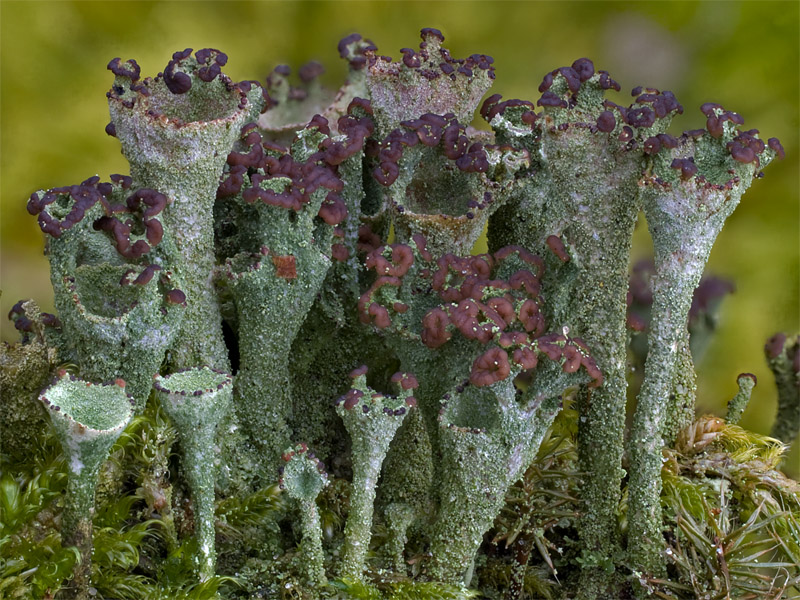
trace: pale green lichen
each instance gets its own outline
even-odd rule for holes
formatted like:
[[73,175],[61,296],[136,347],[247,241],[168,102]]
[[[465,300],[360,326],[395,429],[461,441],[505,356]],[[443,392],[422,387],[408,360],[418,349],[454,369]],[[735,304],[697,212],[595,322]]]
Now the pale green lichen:
[[773,373],[778,391],[778,408],[771,435],[787,444],[792,444],[800,432],[800,339],[793,340],[780,332],[771,338],[764,347],[769,366]]
[[734,397],[729,401],[727,413],[725,419],[726,423],[736,425],[740,419],[742,414],[746,408],[757,381],[755,375],[748,373],[742,373],[737,377],[738,391]]
[[325,557],[322,545],[322,529],[316,500],[323,488],[328,485],[327,475],[321,462],[309,452],[305,443],[284,450],[283,459],[285,464],[281,469],[280,487],[286,491],[287,495],[298,503],[301,521],[303,565],[306,581],[316,591],[327,583],[324,566]]
[[[130,178],[112,176],[113,183],[98,183],[99,177],[90,178],[80,185],[35,193],[28,202],[28,210],[38,212],[40,223],[62,222],[62,226],[51,229],[46,248],[60,326],[53,336],[57,337],[62,361],[80,364],[82,376],[92,381],[108,381],[117,377],[125,379],[136,402],[136,413],[143,411],[151,386],[152,375],[160,368],[167,350],[177,334],[184,312],[180,301],[171,301],[169,293],[177,287],[178,278],[169,268],[169,258],[175,251],[170,231],[153,236],[150,231],[154,222],[159,230],[162,224],[156,218],[168,201],[165,196],[144,188],[132,189]],[[106,224],[120,228],[112,231],[113,242],[100,231]]]
[[[631,534],[630,552],[632,560],[647,573],[663,574],[665,566],[663,555],[662,520],[660,510],[660,458],[658,449],[662,447],[667,417],[675,400],[670,388],[675,378],[679,345],[685,340],[689,312],[694,292],[698,285],[713,245],[726,220],[735,209],[758,169],[771,161],[775,153],[761,142],[760,165],[738,162],[725,149],[739,140],[741,136],[732,118],[719,124],[722,130],[717,136],[705,131],[698,139],[685,139],[669,152],[661,152],[653,158],[642,188],[643,207],[653,241],[655,256],[655,275],[653,279],[653,303],[644,381],[640,390],[630,438],[631,473],[630,488]],[[674,166],[690,159],[697,173],[692,178],[682,177]],[[709,118],[719,119],[729,114],[721,108],[710,109]]]
[[171,199],[170,211],[165,212],[164,227],[174,235],[176,251],[170,258],[177,275],[184,283],[188,306],[178,343],[170,357],[173,368],[186,368],[201,364],[224,368],[228,366],[227,352],[223,341],[218,301],[211,285],[214,271],[213,207],[222,167],[242,126],[257,116],[263,104],[259,88],[253,87],[250,93],[235,85],[223,75],[206,82],[197,74],[202,65],[190,53],[181,60],[174,55],[172,63],[179,64],[190,86],[188,91],[181,93],[168,88],[164,78],[138,80],[138,65],[132,78],[127,71],[118,71],[109,98],[111,122],[130,166],[135,185],[159,190]]
[[[238,224],[243,248],[253,248],[256,253],[242,252],[228,259],[226,273],[231,296],[236,307],[241,363],[235,386],[237,415],[247,430],[265,468],[274,469],[281,451],[289,441],[288,419],[291,411],[292,392],[289,371],[289,360],[292,344],[321,287],[331,263],[332,226],[315,222],[315,218],[331,189],[320,187],[312,191],[308,188],[309,202],[298,211],[260,203],[251,208],[240,196],[231,200],[240,204],[243,214]],[[293,183],[287,176],[267,179],[260,187],[276,194],[287,193]],[[301,164],[310,153],[299,140],[292,158]],[[308,137],[311,147],[321,143],[323,135],[307,130],[300,138]]]
[[64,544],[78,547],[81,555],[81,560],[69,587],[68,596],[82,600],[89,598],[89,581],[92,547],[92,518],[94,511],[95,495],[100,467],[107,458],[109,450],[133,415],[133,399],[126,394],[124,381],[106,385],[94,385],[63,372],[57,381],[43,391],[39,398],[47,408],[55,430],[66,456],[69,475],[61,531]]
[[382,395],[367,386],[365,372],[356,376],[350,391],[339,402],[337,412],[342,419],[350,436],[353,467],[353,479],[348,516],[345,532],[345,544],[342,566],[342,576],[359,579],[365,566],[365,559],[371,538],[373,509],[378,481],[382,465],[391,441],[411,408],[407,403],[412,396],[411,387],[395,397]]
[[[533,161],[534,174],[513,201],[499,211],[490,224],[490,248],[516,242],[533,251],[552,256],[547,241],[557,235],[568,253],[567,262],[551,261],[543,282],[553,315],[586,340],[605,378],[601,387],[579,393],[581,468],[585,473],[582,489],[587,508],[580,521],[581,535],[587,552],[618,557],[621,549],[615,518],[620,497],[626,398],[626,356],[625,303],[628,286],[628,265],[633,229],[639,211],[638,188],[644,158],[639,144],[647,137],[666,130],[675,105],[649,127],[633,131],[615,110],[603,104],[603,90],[613,86],[604,73],[595,73],[580,83],[574,97],[564,75],[554,71],[550,91],[564,106],[547,106],[532,127],[524,128],[521,111],[530,107],[507,111],[491,121],[498,135],[513,145],[528,148]],[[581,594],[587,599],[609,585],[608,573],[601,569],[585,568]],[[603,112],[611,115],[602,131],[595,125]]]
[[216,468],[219,461],[218,449],[214,443],[217,427],[230,408],[232,395],[232,378],[227,374],[204,367],[177,372],[164,377],[157,376],[154,383],[163,409],[176,426],[182,452],[184,470],[191,490],[198,552],[196,568],[201,581],[211,578],[215,573],[216,554],[214,509]]
[[[407,578],[430,580],[417,590],[454,589],[511,567],[511,596],[525,590],[530,549],[486,559],[479,548],[505,503],[508,490],[533,461],[569,387],[577,400],[577,471],[557,476],[580,478],[581,510],[560,520],[565,593],[586,600],[647,593],[667,567],[660,499],[663,449],[674,444],[693,457],[723,435],[721,419],[694,421],[696,378],[691,351],[712,328],[686,329],[690,304],[715,238],[752,178],[783,148],[737,128],[742,119],[716,105],[704,105],[708,132],[664,133],[682,108],[671,93],[637,89],[629,108],[607,101],[603,93],[620,86],[585,58],[546,75],[539,104],[491,96],[479,111],[493,131],[482,133],[466,127],[495,76],[491,58],[477,54],[456,61],[442,46],[441,32],[425,29],[419,50],[403,49],[403,59],[391,63],[357,34],[344,39],[338,49],[350,66],[348,80],[336,95],[321,89],[316,64],[302,68],[299,88],[277,67],[264,88],[254,82],[234,83],[219,72],[228,57],[214,49],[177,52],[159,77],[141,80],[136,62],[114,59],[108,133],[119,138],[132,174],[34,193],[27,206],[45,231],[59,322],[24,304],[12,311],[26,345],[6,353],[21,366],[4,368],[2,382],[21,398],[59,361],[93,382],[124,378],[141,414],[155,374],[162,408],[176,425],[183,457],[171,491],[157,489],[170,465],[168,448],[157,451],[159,473],[142,479],[140,495],[165,526],[172,561],[193,521],[197,541],[193,569],[211,587],[215,572],[215,485],[228,500],[253,497],[272,483],[283,451],[281,483],[300,517],[300,551],[286,523],[260,529],[221,567],[242,574],[253,597],[296,591],[306,597],[332,596],[325,569],[399,595],[414,591]],[[626,300],[632,231],[641,207],[645,211],[656,251],[647,361],[629,443],[628,487],[623,497],[627,358]],[[787,440],[797,434],[797,348],[782,340],[766,350],[781,393],[775,433]],[[72,477],[63,535],[74,536],[77,511],[85,537],[90,486]],[[325,495],[326,471],[298,440],[307,440],[350,493]],[[92,472],[75,442],[66,432],[61,436],[74,471]],[[70,408],[102,429],[110,410],[78,403]],[[740,392],[731,403],[729,422],[737,420],[749,396],[748,381],[740,378]],[[387,394],[387,381],[398,371],[416,375],[418,390],[400,376],[401,394]],[[488,222],[489,254],[468,256]],[[85,394],[100,389],[63,379],[58,385]],[[359,371],[348,393],[346,373],[368,364],[369,373]],[[727,425],[730,457],[743,454]],[[550,593],[557,585],[549,580],[534,588]],[[525,538],[546,545],[538,533]],[[109,497],[124,488],[108,485]]]

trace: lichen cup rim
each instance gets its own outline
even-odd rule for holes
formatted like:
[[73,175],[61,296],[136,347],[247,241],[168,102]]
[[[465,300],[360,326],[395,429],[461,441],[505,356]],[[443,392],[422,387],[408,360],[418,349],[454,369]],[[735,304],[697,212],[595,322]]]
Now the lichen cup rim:
[[[215,392],[223,389],[233,384],[233,377],[224,371],[207,366],[200,367],[192,367],[176,371],[167,375],[162,375],[158,374],[154,375],[154,381],[153,385],[156,390],[165,394],[176,395],[191,397],[202,397],[203,394]],[[184,383],[190,383],[189,377],[193,376],[197,376],[199,372],[212,373],[217,376],[211,382],[215,387],[198,388],[197,386],[188,386],[188,385],[169,387],[169,382]]]
[[[135,402],[131,396],[124,392],[125,384],[124,380],[118,379],[111,383],[95,383],[79,379],[75,376],[64,372],[59,377],[40,393],[39,400],[50,409],[51,415],[57,414],[62,415],[58,418],[72,430],[82,434],[91,433],[98,435],[113,434],[125,428],[133,415]],[[60,396],[70,399],[71,395],[64,388],[68,386],[73,387],[82,386],[93,388],[106,388],[110,392],[116,395],[119,388],[127,402],[122,406],[126,409],[120,412],[118,422],[106,424],[102,423],[87,423],[87,415],[80,414],[80,407],[69,406],[69,411],[62,406],[63,402],[59,403],[55,401]],[[109,408],[114,396],[108,394],[105,408]],[[79,409],[78,415],[72,414],[75,408]],[[93,416],[108,415],[104,411]],[[53,398],[54,392],[57,398]]]
[[[184,121],[177,117],[164,115],[158,116],[154,116],[148,113],[148,105],[142,101],[142,108],[138,110],[146,119],[148,123],[161,128],[185,131],[194,134],[203,128],[217,124],[222,125],[235,123],[240,116],[249,112],[249,107],[241,108],[236,107],[229,113],[222,116],[206,119],[200,119]],[[124,106],[124,110],[136,111],[136,108],[130,109]],[[121,104],[123,103],[118,99],[114,98],[113,100]],[[246,93],[241,92],[241,97],[247,97]]]
[[[119,105],[121,109],[143,114],[148,122],[166,129],[178,129],[192,132],[213,124],[220,124],[233,123],[243,114],[249,113],[251,109],[248,103],[242,105],[242,99],[247,99],[248,91],[235,85],[228,91],[230,95],[218,106],[220,114],[216,116],[209,116],[185,120],[173,114],[167,114],[158,109],[169,108],[171,112],[174,107],[164,105],[170,100],[174,100],[173,96],[183,96],[169,91],[165,92],[166,85],[162,77],[147,77],[140,80],[143,87],[147,89],[149,93],[143,93],[141,88],[135,90],[137,100],[133,106],[127,106],[122,98],[112,94],[108,96],[109,101]],[[238,105],[236,102],[238,94]]]

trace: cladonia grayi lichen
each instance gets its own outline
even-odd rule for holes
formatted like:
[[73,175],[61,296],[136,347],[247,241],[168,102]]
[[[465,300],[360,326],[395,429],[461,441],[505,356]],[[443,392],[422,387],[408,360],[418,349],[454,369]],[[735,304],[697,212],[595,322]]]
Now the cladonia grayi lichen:
[[[228,57],[215,49],[178,52],[156,78],[142,78],[136,61],[113,59],[108,134],[119,139],[131,173],[33,193],[27,205],[46,235],[58,318],[21,302],[11,313],[31,350],[19,360],[45,370],[68,362],[91,386],[65,376],[43,393],[70,462],[70,484],[64,522],[65,541],[86,530],[99,466],[132,409],[122,388],[94,385],[116,379],[132,397],[136,414],[157,401],[176,426],[196,543],[195,572],[201,581],[217,573],[214,499],[257,493],[279,479],[300,525],[273,530],[274,544],[248,550],[248,574],[279,556],[297,556],[304,597],[331,596],[329,580],[367,583],[379,568],[403,577],[468,587],[490,571],[482,545],[515,482],[527,474],[567,397],[576,399],[580,508],[562,516],[576,527],[564,592],[582,598],[617,598],[631,590],[645,596],[668,568],[661,481],[664,448],[684,444],[694,418],[695,376],[689,342],[692,302],[714,241],[748,186],[783,149],[778,141],[741,128],[742,117],[715,104],[702,105],[707,127],[672,136],[666,130],[683,109],[671,92],[635,87],[631,106],[621,106],[603,97],[621,86],[585,57],[545,75],[537,103],[490,95],[479,110],[489,129],[477,130],[469,122],[496,77],[491,56],[450,57],[440,31],[424,28],[419,49],[404,48],[399,62],[378,54],[375,45],[355,34],[341,41],[338,52],[350,65],[348,80],[335,94],[321,88],[317,62],[300,69],[300,86],[293,85],[288,67],[277,67],[265,82],[234,82],[222,73]],[[799,428],[797,395],[800,349],[784,336],[766,345],[782,393],[775,435],[789,443]],[[630,332],[649,328],[647,358],[629,439],[624,436]],[[648,286],[629,286],[630,241],[640,211],[644,211],[656,251]],[[732,427],[743,411],[754,382],[744,374],[727,418]],[[529,550],[518,554],[512,590],[522,590]],[[470,256],[471,247],[488,227],[489,253]],[[531,534],[553,570],[544,538]],[[649,323],[627,306],[647,305]],[[339,537],[331,532],[336,518],[345,523]],[[81,437],[107,440],[90,448]],[[77,585],[87,587],[83,565]]]

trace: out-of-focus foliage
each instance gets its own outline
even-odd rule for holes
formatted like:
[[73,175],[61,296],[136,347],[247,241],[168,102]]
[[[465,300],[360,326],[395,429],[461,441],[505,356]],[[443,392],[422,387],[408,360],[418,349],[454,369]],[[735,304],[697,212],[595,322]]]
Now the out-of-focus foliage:
[[[483,52],[494,56],[498,77],[491,92],[534,100],[542,74],[585,55],[623,84],[623,92],[639,84],[672,90],[687,110],[676,122],[676,130],[702,126],[699,104],[714,100],[745,116],[745,127],[758,127],[764,137],[779,136],[786,150],[786,161],[772,165],[763,181],[757,182],[729,221],[711,257],[710,270],[736,281],[737,291],[724,305],[720,329],[699,369],[700,407],[721,413],[736,389],[736,374],[745,370],[757,374],[760,383],[741,424],[758,432],[768,432],[774,413],[775,390],[760,348],[774,332],[800,329],[800,215],[798,211],[798,84],[800,80],[800,4],[789,2],[685,2],[677,3],[553,2],[388,3],[376,2],[0,2],[0,84],[0,189],[2,268],[0,311],[3,339],[15,339],[15,333],[4,317],[12,304],[22,297],[35,297],[46,311],[53,305],[37,222],[25,212],[25,200],[33,191],[127,170],[116,140],[102,133],[108,118],[105,94],[113,77],[104,68],[111,57],[136,58],[145,73],[159,72],[176,49],[216,46],[231,56],[225,71],[235,79],[262,79],[280,61],[297,67],[309,59],[320,59],[329,70],[323,79],[335,86],[346,71],[336,52],[336,41],[355,30],[374,40],[382,52],[395,56],[425,26],[441,28],[455,57]],[[800,449],[796,447],[785,466],[795,476],[800,468]],[[640,226],[637,241],[642,256],[650,250],[645,227]]]

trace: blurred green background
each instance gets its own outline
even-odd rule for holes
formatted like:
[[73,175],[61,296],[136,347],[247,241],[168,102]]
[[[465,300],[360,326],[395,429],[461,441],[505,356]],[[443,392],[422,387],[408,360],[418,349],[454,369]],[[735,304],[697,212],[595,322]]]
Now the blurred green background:
[[[47,265],[42,253],[42,234],[24,208],[28,195],[38,189],[77,183],[90,176],[129,172],[116,140],[103,134],[108,118],[105,94],[113,78],[105,66],[112,57],[136,58],[144,75],[156,75],[177,49],[217,47],[231,57],[225,71],[234,79],[263,79],[276,63],[296,66],[315,58],[328,67],[324,80],[337,87],[347,70],[335,51],[339,38],[356,31],[373,40],[384,54],[398,56],[400,47],[417,47],[420,27],[441,28],[455,58],[482,52],[494,56],[498,75],[492,93],[535,100],[543,73],[587,55],[622,84],[624,93],[613,99],[627,105],[631,88],[639,84],[672,90],[687,110],[676,122],[674,132],[704,126],[699,104],[713,100],[745,116],[745,127],[758,127],[764,137],[779,136],[788,158],[767,168],[765,180],[757,181],[731,219],[713,251],[709,271],[736,280],[737,292],[724,303],[721,330],[699,369],[700,411],[723,413],[726,402],[736,391],[736,374],[747,370],[760,379],[743,424],[759,432],[768,432],[775,411],[775,390],[761,352],[766,338],[780,330],[796,332],[800,329],[800,218],[798,198],[798,148],[800,73],[799,2],[792,2],[314,2],[30,2],[0,1],[0,190],[2,262],[0,303],[3,341],[17,339],[5,316],[15,300],[32,296],[46,309],[53,307]],[[637,232],[637,256],[650,252],[645,227]],[[786,467],[796,477],[800,472],[800,443]]]

